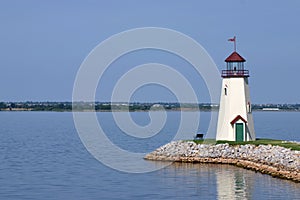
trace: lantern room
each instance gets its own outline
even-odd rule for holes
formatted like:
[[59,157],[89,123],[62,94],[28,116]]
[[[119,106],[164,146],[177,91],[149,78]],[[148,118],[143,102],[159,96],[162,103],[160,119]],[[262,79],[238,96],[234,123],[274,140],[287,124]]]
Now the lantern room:
[[226,65],[226,70],[222,70],[222,76],[223,78],[230,77],[249,77],[249,71],[244,69],[244,64],[246,60],[240,55],[235,51],[232,54],[225,59]]

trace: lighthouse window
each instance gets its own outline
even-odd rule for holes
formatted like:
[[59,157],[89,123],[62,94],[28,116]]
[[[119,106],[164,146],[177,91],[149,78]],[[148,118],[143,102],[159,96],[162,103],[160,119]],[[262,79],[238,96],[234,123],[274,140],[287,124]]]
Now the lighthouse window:
[[224,92],[226,96],[227,94],[227,88],[224,88]]
[[252,111],[251,105],[250,102],[248,102],[247,107],[248,114],[249,113],[253,112]]

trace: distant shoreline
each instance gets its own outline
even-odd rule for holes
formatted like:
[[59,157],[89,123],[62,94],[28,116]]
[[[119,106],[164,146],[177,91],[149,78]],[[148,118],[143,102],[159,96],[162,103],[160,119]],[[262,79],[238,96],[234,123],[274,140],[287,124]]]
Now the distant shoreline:
[[[127,110],[123,109],[117,110],[116,109],[112,110],[102,110],[84,109],[80,110],[64,109],[50,109],[38,110],[34,109],[18,108],[13,108],[11,109],[1,109],[0,112],[129,112],[138,112],[161,111],[176,112],[180,111],[187,112],[195,112],[199,111],[204,112],[217,112],[218,110],[197,109],[190,109],[186,108],[180,109],[168,109],[142,110]],[[271,113],[284,112],[300,112],[300,110],[288,110],[283,109],[277,110],[263,110],[253,109],[252,112],[267,112]]]
[[[219,104],[213,103],[194,103],[162,102],[143,103],[137,102],[0,102],[0,111],[45,111],[68,112],[73,112],[71,111],[80,112],[108,112],[115,111],[119,112],[126,111],[134,112],[149,111],[163,111],[161,110],[170,111],[218,111],[219,107]],[[300,111],[300,104],[251,104],[252,111],[275,112],[289,112],[291,111],[296,112]]]

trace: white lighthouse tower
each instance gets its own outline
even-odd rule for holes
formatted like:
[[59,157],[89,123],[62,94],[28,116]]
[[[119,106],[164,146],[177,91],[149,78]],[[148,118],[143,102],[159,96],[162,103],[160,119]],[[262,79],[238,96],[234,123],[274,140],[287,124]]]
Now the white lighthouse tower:
[[[218,120],[217,129],[216,140],[239,141],[248,141],[255,140],[255,134],[252,114],[251,105],[248,82],[249,71],[244,69],[244,64],[246,60],[235,51],[225,60],[226,64],[226,70],[222,70],[222,87]],[[235,42],[235,38],[229,40]]]

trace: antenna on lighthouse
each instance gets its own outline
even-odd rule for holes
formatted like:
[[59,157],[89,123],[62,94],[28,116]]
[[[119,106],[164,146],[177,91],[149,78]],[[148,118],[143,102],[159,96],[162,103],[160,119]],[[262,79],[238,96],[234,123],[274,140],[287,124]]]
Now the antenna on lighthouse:
[[235,36],[232,38],[228,39],[228,41],[233,42],[234,42],[234,52],[236,52],[236,36]]

